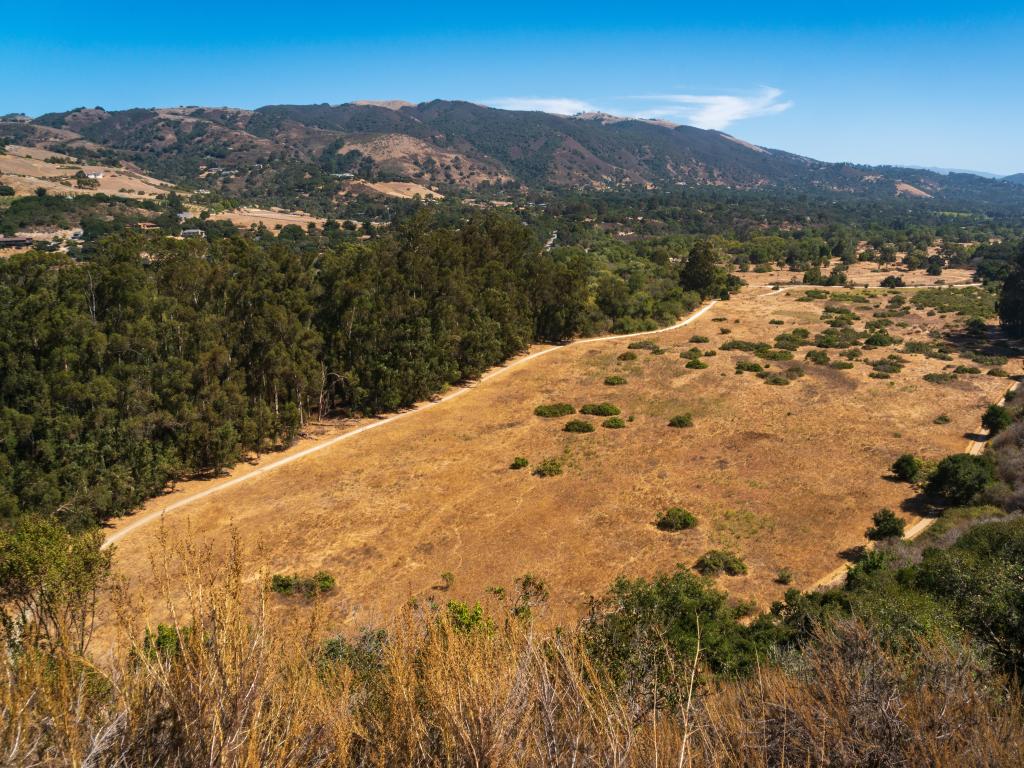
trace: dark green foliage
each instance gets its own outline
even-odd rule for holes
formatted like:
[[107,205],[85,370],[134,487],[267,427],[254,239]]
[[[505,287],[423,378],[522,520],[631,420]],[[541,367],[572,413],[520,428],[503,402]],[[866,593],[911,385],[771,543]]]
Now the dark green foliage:
[[1011,412],[1003,406],[997,404],[993,404],[988,407],[981,420],[982,426],[993,436],[999,433],[1007,427],[1014,421]]
[[707,343],[710,341],[709,337],[701,335],[695,335],[690,338],[690,343],[699,344],[703,343]]
[[576,413],[575,409],[571,404],[565,403],[556,403],[554,404],[548,404],[537,406],[534,410],[534,415],[544,418],[555,418]]
[[890,289],[904,287],[905,283],[901,277],[896,275],[889,275],[881,280],[881,287]]
[[942,459],[927,485],[927,492],[943,497],[951,503],[958,505],[968,505],[994,478],[994,469],[991,459],[986,456],[978,456],[962,453],[952,455]]
[[270,586],[271,590],[282,595],[300,595],[309,598],[332,591],[336,585],[333,576],[325,571],[319,571],[310,577],[305,577],[295,574],[289,575],[275,574],[271,577]]
[[891,470],[894,476],[900,480],[906,482],[915,482],[918,478],[923,466],[922,462],[913,455],[908,453],[900,456],[891,466]]
[[852,369],[854,366],[852,362],[844,361],[833,361],[828,365],[832,368],[841,370]]
[[693,427],[693,420],[692,415],[688,414],[675,415],[669,420],[668,425],[669,427],[678,428]]
[[759,373],[764,370],[760,364],[749,360],[741,360],[736,363],[736,372],[750,372]]
[[621,410],[617,407],[610,403],[605,402],[597,404],[587,404],[581,407],[580,414],[600,416],[617,416],[621,414]]
[[791,379],[783,375],[766,371],[758,374],[758,377],[764,380],[768,385],[783,386],[791,384]]
[[942,313],[954,312],[958,315],[971,318],[986,319],[996,316],[996,298],[992,292],[985,288],[973,287],[964,288],[926,288],[915,292],[911,302],[918,308],[931,307]]
[[891,335],[884,331],[875,331],[868,336],[864,341],[864,345],[870,347],[890,346],[894,344],[899,343],[900,339]]
[[621,361],[629,361],[636,360],[637,356],[634,352],[628,351],[622,353],[618,355],[617,359]]
[[675,674],[668,662],[670,657],[676,669],[686,669],[696,654],[699,633],[702,660],[712,672],[726,675],[745,674],[755,670],[759,660],[778,637],[770,621],[756,620],[747,627],[738,621],[741,611],[730,603],[726,595],[683,568],[673,574],[660,576],[650,581],[619,578],[605,597],[595,602],[583,626],[584,636],[591,651],[604,662],[615,679],[620,682],[646,682],[653,674],[666,681]]
[[611,417],[602,422],[602,427],[613,429],[620,429],[626,427],[626,423],[621,417]]
[[694,567],[703,575],[715,576],[723,572],[728,575],[733,576],[743,575],[747,573],[747,568],[743,560],[733,553],[722,550],[709,550],[697,560]]
[[872,519],[873,523],[872,527],[868,528],[865,534],[868,539],[876,541],[892,538],[902,538],[905,527],[905,521],[898,517],[889,509],[885,508],[874,514]]
[[827,353],[823,350],[812,350],[807,353],[805,358],[818,365],[828,365],[830,361]]
[[566,423],[563,429],[565,432],[576,433],[589,433],[595,431],[595,427],[591,422],[582,420],[571,420]]
[[563,466],[561,460],[554,458],[548,458],[539,463],[535,469],[533,474],[539,477],[549,477],[561,475],[563,471]]
[[788,585],[792,582],[793,576],[792,571],[787,568],[783,568],[778,571],[775,579],[776,583],[783,585]]
[[521,457],[515,457],[510,465],[510,469],[516,470],[526,468],[529,464],[528,458]]
[[923,375],[923,380],[934,384],[946,384],[956,380],[956,374],[939,372],[934,372]]
[[970,366],[958,365],[960,366],[956,366],[953,372],[956,374],[973,375],[977,375],[981,373],[981,371],[978,367]]
[[685,367],[689,369],[705,369],[709,367],[708,364],[699,359],[691,359],[686,363]]
[[610,386],[618,386],[627,384],[627,379],[624,377],[616,375],[612,375],[614,376],[609,376],[604,379],[604,384]]
[[697,519],[692,513],[684,509],[678,507],[674,507],[667,510],[658,520],[656,524],[659,529],[667,531],[678,531],[692,528],[697,525]]
[[933,423],[940,425],[948,424],[951,420],[947,414],[941,414],[934,419]]
[[[655,351],[660,349],[659,345],[655,342],[650,340],[644,340],[640,341],[632,342],[628,345],[628,350],[639,350],[639,349],[651,351]],[[620,356],[620,359],[635,359],[635,354],[633,358],[627,358]]]

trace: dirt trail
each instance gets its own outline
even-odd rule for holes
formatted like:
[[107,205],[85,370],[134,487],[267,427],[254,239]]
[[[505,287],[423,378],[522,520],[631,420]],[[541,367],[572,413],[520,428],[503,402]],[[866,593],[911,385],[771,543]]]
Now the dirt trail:
[[[702,316],[717,304],[719,300],[712,300],[677,323],[661,329],[618,335],[614,334],[581,339],[565,345],[547,347],[512,360],[488,372],[476,381],[452,391],[446,395],[417,405],[412,408],[355,428],[220,483],[192,493],[168,505],[143,514],[109,535],[103,545],[103,549],[113,545],[134,531],[159,519],[171,512],[179,510],[195,502],[234,487],[371,430],[380,428],[399,420],[408,418],[443,403],[448,402],[481,385],[499,376],[550,353],[583,345],[621,339],[655,335],[670,332],[686,326]],[[763,295],[773,295],[786,289],[780,289]]]
[[[811,590],[840,586],[844,580],[848,571],[852,568],[853,563],[845,563],[820,579],[812,585]],[[926,517],[919,520],[907,528],[904,532],[903,540],[914,540],[938,520],[938,517]],[[971,455],[980,455],[989,439],[988,431],[982,428],[976,437],[970,439],[964,452]],[[1007,390],[1007,394],[1016,390],[1020,384],[1016,380]],[[874,542],[868,541],[864,544],[867,551],[874,548]],[[1001,406],[1006,404],[1006,395],[996,404]]]

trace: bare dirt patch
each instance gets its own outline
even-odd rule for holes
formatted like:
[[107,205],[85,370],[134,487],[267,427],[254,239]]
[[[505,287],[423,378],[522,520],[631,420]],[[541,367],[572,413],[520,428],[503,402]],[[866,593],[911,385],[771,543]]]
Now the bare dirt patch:
[[[336,620],[353,628],[381,622],[411,598],[480,598],[488,585],[510,586],[515,577],[534,572],[550,585],[552,619],[571,620],[618,575],[647,576],[692,562],[709,548],[730,548],[746,559],[749,575],[719,579],[733,594],[765,604],[782,594],[773,578],[783,566],[794,573],[794,586],[807,587],[842,563],[840,553],[861,543],[872,514],[884,505],[899,510],[910,489],[887,479],[889,464],[904,451],[934,459],[963,449],[965,433],[976,431],[982,410],[1006,390],[1006,379],[965,375],[944,386],[924,382],[923,373],[941,371],[950,363],[911,354],[903,371],[886,380],[872,379],[867,364],[840,371],[804,361],[805,347],[792,362],[767,362],[776,373],[799,362],[806,374],[785,386],[771,386],[751,373],[735,374],[736,363],[751,354],[717,349],[728,339],[771,342],[778,333],[800,326],[819,333],[824,301],[801,301],[799,289],[767,296],[764,289],[747,288],[741,295],[720,303],[690,326],[651,337],[666,353],[638,350],[636,360],[619,361],[627,339],[563,348],[473,388],[463,396],[339,444],[176,511],[166,522],[171,535],[211,549],[211,558],[223,557],[234,534],[254,550],[247,578],[265,578],[268,573],[330,571],[339,585],[327,599]],[[159,523],[138,529],[118,543],[117,567],[143,594],[148,589],[152,555],[164,562]],[[562,401],[580,405],[607,401],[621,408],[626,428],[604,429],[602,417],[539,418],[532,413],[537,405]],[[655,519],[670,506],[682,506],[697,515],[698,527],[673,534],[656,529]],[[894,332],[908,339],[923,338],[946,321],[914,310]],[[687,369],[680,353],[694,346],[717,351],[704,370]],[[562,461],[563,474],[542,479],[529,471],[547,457]],[[596,432],[576,435],[562,431],[568,418],[593,421]],[[693,414],[694,427],[673,430],[666,423],[679,413]],[[530,468],[514,471],[508,466],[516,455],[529,458]],[[443,571],[456,575],[451,590],[438,591]],[[626,377],[626,385],[605,386],[608,374]],[[866,319],[875,307],[850,304]],[[884,348],[864,355],[876,359],[893,350]],[[709,343],[690,343],[693,335],[708,336]],[[933,423],[944,412],[950,423]]]

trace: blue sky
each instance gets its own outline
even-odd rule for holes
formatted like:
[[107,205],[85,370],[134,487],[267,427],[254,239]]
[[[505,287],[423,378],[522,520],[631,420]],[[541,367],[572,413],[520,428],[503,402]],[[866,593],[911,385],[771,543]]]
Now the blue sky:
[[462,3],[188,2],[152,4],[133,2],[0,2],[0,112],[42,113],[82,106],[124,107],[193,104],[250,107],[276,103],[337,103],[361,99],[461,99],[501,106],[566,111],[597,109],[721,129],[747,140],[827,160],[951,167],[1005,173],[1024,171],[1024,3],[858,2],[579,3],[575,2]]

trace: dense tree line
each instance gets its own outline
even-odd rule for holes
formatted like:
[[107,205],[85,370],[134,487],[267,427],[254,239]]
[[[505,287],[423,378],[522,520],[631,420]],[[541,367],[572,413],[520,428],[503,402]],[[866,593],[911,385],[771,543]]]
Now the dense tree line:
[[218,471],[248,452],[258,452],[292,441],[308,418],[338,411],[372,413],[409,406],[450,384],[476,376],[535,341],[555,342],[617,327],[650,327],[673,319],[727,285],[708,245],[694,259],[655,264],[629,250],[619,254],[592,254],[578,248],[544,250],[533,232],[513,216],[481,215],[455,226],[443,226],[423,212],[393,234],[366,240],[329,240],[300,231],[275,238],[212,237],[209,243],[148,237],[126,232],[101,240],[84,262],[56,254],[25,253],[0,263],[0,482],[0,517],[27,511],[55,512],[73,527],[127,512],[180,475]]

